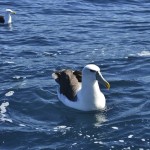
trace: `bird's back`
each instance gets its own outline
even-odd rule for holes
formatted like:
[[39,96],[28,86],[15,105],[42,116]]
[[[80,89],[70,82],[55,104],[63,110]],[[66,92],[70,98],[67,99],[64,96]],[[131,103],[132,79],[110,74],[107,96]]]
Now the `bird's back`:
[[5,23],[5,21],[3,16],[0,16],[0,23]]

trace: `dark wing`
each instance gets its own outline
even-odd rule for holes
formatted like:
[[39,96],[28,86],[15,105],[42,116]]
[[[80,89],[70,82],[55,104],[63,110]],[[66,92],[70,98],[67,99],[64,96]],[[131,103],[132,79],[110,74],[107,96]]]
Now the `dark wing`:
[[4,23],[5,21],[3,16],[0,16],[0,23]]
[[78,82],[82,82],[82,72],[80,71],[76,71],[78,70],[74,71],[73,73],[76,77],[78,80]]
[[77,76],[75,74],[77,74],[76,70],[75,72],[76,72],[74,75],[74,72],[75,71],[69,70],[63,70],[61,71],[57,71],[52,74],[52,76],[55,80],[60,86],[60,93],[61,93],[66,96],[69,100],[74,101],[76,101],[76,93],[78,92],[76,92],[80,85],[79,80],[81,80],[80,76],[79,78],[79,73],[78,75],[78,79]]

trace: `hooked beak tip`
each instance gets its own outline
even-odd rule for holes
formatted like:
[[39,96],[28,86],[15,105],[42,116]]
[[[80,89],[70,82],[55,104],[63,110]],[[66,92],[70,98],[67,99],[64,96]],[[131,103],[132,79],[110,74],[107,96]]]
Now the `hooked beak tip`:
[[108,83],[106,83],[106,87],[109,91],[110,87],[110,84]]

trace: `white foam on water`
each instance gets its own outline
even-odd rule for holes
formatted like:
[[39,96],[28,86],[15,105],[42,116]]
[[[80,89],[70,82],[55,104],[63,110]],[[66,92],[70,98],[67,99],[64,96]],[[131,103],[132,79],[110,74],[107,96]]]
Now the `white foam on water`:
[[1,104],[0,107],[0,113],[3,114],[6,112],[6,107],[9,106],[9,102],[5,102]]
[[4,95],[8,97],[13,95],[14,93],[14,91],[10,91],[6,93],[6,94]]
[[95,144],[100,143],[98,141],[94,141]]
[[128,138],[132,138],[133,136],[134,135],[129,135]]
[[120,128],[116,127],[112,127],[113,129],[118,130]]
[[9,106],[9,102],[5,102],[1,104],[0,107],[0,121],[5,122],[7,121],[8,122],[12,123],[13,121],[11,119],[7,118],[5,112],[6,114],[7,110],[6,108]]
[[58,132],[56,131],[65,132],[71,129],[71,127],[68,127],[64,125],[59,126],[55,127],[54,126],[53,131]]
[[119,140],[119,142],[124,143],[124,140]]
[[100,145],[105,144],[101,141],[94,141],[95,144],[102,144]]
[[27,125],[21,124],[19,124],[19,126],[24,127]]
[[111,148],[114,148],[114,146],[111,146]]
[[150,51],[143,51],[139,53],[138,52],[138,56],[145,56],[149,57],[150,55]]
[[0,120],[3,122],[7,122],[5,121],[12,123],[13,122],[12,119],[4,118],[6,117],[2,115],[2,119],[1,117]]
[[16,79],[20,79],[22,77],[17,75],[16,75],[12,78]]
[[129,147],[125,148],[121,149],[123,150],[131,150],[131,148]]
[[141,57],[150,57],[150,51],[146,50],[144,50],[140,52],[135,54],[128,54],[130,55],[124,58],[128,59],[130,57],[140,56]]
[[99,144],[105,144],[101,141],[99,141]]
[[12,61],[6,61],[3,63],[14,64],[14,62]]
[[90,138],[90,135],[86,135],[87,138]]
[[17,75],[13,76],[12,78],[17,80],[22,79],[26,79],[26,77]]
[[77,143],[73,143],[72,146],[75,145],[77,145]]
[[84,135],[82,133],[78,133],[79,137],[80,136]]

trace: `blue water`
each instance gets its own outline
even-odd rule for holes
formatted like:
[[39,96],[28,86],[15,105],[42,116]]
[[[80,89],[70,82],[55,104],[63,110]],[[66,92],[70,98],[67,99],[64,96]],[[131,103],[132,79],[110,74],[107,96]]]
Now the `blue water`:
[[[85,0],[74,0],[60,1],[61,0],[48,1],[40,0],[36,1],[26,0],[12,1],[6,0],[0,2],[0,14],[2,14],[7,7],[17,12],[13,17],[13,24],[10,26],[0,25],[0,150],[7,150],[11,149],[16,150],[78,150],[107,150],[105,149],[114,150],[118,149],[127,150],[133,149],[140,150],[150,150],[150,49],[150,2],[147,0]],[[59,102],[56,94],[57,86],[50,75],[55,69],[70,68],[80,70],[88,63],[93,63],[99,66],[105,78],[110,82],[111,86],[109,91],[102,87],[102,90],[107,100],[107,110],[104,112],[92,112],[86,113],[70,109]]]

